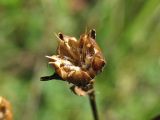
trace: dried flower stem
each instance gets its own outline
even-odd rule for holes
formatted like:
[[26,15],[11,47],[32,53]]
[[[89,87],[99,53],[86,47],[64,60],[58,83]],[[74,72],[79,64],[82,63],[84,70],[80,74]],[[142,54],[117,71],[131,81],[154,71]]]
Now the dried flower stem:
[[54,75],[41,77],[41,81],[46,81],[54,79],[63,80],[61,81],[66,81],[72,84],[71,88],[72,92],[76,94],[76,95],[83,96],[88,95],[94,119],[95,120],[99,120],[98,115],[96,104],[95,95],[93,84],[94,84],[94,80],[93,80],[96,75],[101,72],[103,68],[106,63],[105,59],[102,54],[101,50],[96,42],[96,31],[93,29],[86,33],[82,35],[81,35],[79,40],[78,40],[74,37],[67,36],[60,33],[56,36],[59,40],[59,44],[57,50],[57,54],[55,55],[50,56],[46,56],[49,60],[49,64],[55,69],[55,73],[53,74]]
[[92,109],[92,113],[94,118],[94,120],[99,120],[97,108],[96,103],[95,93],[94,90],[92,92],[88,94],[89,99],[91,108]]

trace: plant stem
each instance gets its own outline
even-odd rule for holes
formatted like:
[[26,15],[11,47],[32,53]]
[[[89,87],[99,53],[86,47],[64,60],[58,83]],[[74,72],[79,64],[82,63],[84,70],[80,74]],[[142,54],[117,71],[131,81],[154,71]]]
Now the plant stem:
[[91,106],[92,112],[94,119],[95,120],[99,120],[98,113],[96,105],[95,93],[94,90],[88,95],[89,97],[90,104]]

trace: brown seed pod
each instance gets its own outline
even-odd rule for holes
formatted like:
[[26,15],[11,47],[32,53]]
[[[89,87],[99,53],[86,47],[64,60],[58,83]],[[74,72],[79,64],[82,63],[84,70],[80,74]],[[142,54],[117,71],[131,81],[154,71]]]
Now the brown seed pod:
[[10,103],[4,98],[0,96],[0,120],[12,120],[12,113]]
[[102,69],[106,63],[101,51],[95,40],[96,38],[96,34],[95,30],[90,30],[89,32],[82,35],[78,41],[76,38],[67,36],[60,33],[58,34],[59,44],[57,50],[57,55],[50,56],[46,56],[49,60],[49,64],[55,69],[55,73],[53,76],[47,77],[42,77],[41,80],[46,80],[58,77],[65,81],[67,81],[70,83],[74,84],[76,86],[85,88],[83,87],[85,87],[93,81],[92,79],[100,72],[102,71]]

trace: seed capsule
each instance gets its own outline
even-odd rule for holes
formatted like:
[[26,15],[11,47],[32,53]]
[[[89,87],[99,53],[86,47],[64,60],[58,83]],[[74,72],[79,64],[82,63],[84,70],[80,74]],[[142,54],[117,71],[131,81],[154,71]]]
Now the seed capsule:
[[[49,60],[49,64],[55,69],[56,77],[58,74],[58,78],[60,78],[63,80],[73,84],[74,85],[79,87],[75,87],[76,89],[80,87],[83,88],[90,84],[90,83],[94,81],[92,80],[97,74],[101,72],[103,68],[106,63],[101,51],[101,50],[96,42],[96,34],[95,30],[90,30],[89,32],[82,35],[81,36],[79,40],[78,41],[75,37],[71,37],[64,35],[61,33],[58,34],[59,44],[57,50],[57,55],[47,56],[46,56]],[[47,77],[43,77],[40,79],[44,80],[47,80]],[[51,78],[49,79],[55,78],[55,73]]]

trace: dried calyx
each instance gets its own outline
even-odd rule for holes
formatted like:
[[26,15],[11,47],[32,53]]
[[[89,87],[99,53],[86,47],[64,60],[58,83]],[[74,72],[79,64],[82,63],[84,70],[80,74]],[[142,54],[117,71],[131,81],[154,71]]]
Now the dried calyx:
[[79,40],[78,41],[75,37],[71,37],[64,35],[61,33],[58,34],[59,44],[57,50],[57,55],[47,56],[46,56],[49,60],[49,64],[55,69],[55,73],[51,76],[46,76],[41,78],[41,80],[46,81],[46,80],[57,79],[61,80],[66,81],[73,84],[71,88],[72,91],[78,95],[84,95],[89,93],[93,88],[94,77],[99,73],[101,72],[105,64],[106,63],[101,51],[95,40],[96,38],[96,34],[95,30],[90,30],[89,32],[82,35],[81,36]]

